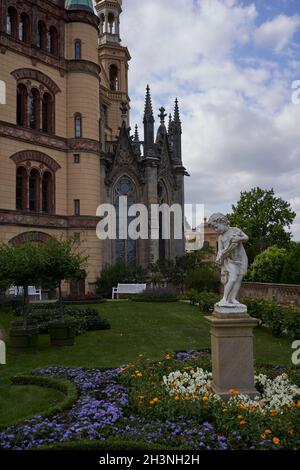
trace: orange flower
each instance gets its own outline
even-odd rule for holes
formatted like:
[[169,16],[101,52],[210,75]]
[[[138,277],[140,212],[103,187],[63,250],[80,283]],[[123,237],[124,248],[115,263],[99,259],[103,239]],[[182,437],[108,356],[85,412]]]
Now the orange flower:
[[180,399],[180,398],[177,394],[174,398],[175,401],[179,401]]
[[261,437],[262,440],[266,440],[268,436],[266,435],[268,434],[262,434]]
[[247,424],[247,421],[245,420],[241,420],[240,422],[240,426],[241,425]]
[[268,430],[265,430],[265,434],[272,434],[272,431],[270,429],[266,429]]
[[124,373],[127,369],[127,367],[123,367],[123,369],[121,366],[120,371],[120,373]]
[[256,411],[256,407],[253,405],[250,406],[250,411],[252,412]]
[[270,414],[270,416],[274,417],[277,416],[277,412],[276,411],[272,411]]
[[202,399],[204,401],[208,401],[208,397],[207,396],[203,396]]
[[280,439],[276,437],[273,438],[273,442],[276,446],[277,445],[280,443]]
[[184,396],[184,400],[187,401],[191,400],[190,399],[190,397],[188,394]]
[[155,401],[154,400],[150,400],[149,403],[150,405],[154,405],[155,403]]
[[234,389],[230,389],[229,392],[231,395],[238,395],[241,393],[239,391]]
[[246,405],[242,404],[240,405],[240,409],[245,410],[247,409]]
[[300,401],[298,401],[295,405],[295,406],[300,408]]

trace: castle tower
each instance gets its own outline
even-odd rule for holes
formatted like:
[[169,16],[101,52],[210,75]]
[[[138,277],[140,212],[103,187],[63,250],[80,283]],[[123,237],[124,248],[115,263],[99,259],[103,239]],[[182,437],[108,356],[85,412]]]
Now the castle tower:
[[[101,70],[101,133],[102,149],[105,150],[105,142],[115,141],[121,124],[120,107],[124,102],[129,104],[130,100],[128,93],[128,63],[131,58],[128,49],[121,45],[120,30],[120,16],[122,12],[122,0],[96,0],[96,8],[100,23],[99,50],[99,58]],[[127,124],[129,127],[129,112],[127,118]]]

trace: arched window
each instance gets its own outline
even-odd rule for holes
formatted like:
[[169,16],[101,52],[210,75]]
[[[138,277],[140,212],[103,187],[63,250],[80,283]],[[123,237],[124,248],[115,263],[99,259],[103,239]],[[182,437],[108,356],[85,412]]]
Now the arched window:
[[109,73],[110,87],[111,91],[118,91],[119,89],[118,72],[118,68],[115,64],[111,65],[109,69]]
[[52,211],[52,176],[50,172],[46,171],[43,175],[42,182],[42,211],[47,213],[51,213]]
[[39,21],[38,25],[37,34],[37,39],[36,43],[37,47],[43,50],[46,50],[47,46],[47,30],[44,22],[43,21]]
[[34,169],[30,171],[29,182],[29,210],[31,211],[35,211],[35,212],[39,211],[40,199],[39,195],[40,183],[40,176],[38,170]]
[[54,132],[54,124],[53,126],[54,120],[54,109],[52,96],[48,93],[44,93],[42,101],[42,131],[50,133]]
[[75,132],[75,138],[81,138],[82,136],[82,118],[81,114],[76,114],[74,118]]
[[105,31],[105,15],[102,13],[100,16],[100,34],[103,35]]
[[75,60],[80,60],[82,57],[82,52],[81,41],[78,39],[76,39],[74,45],[74,54]]
[[109,31],[107,31],[111,34],[115,34],[115,17],[113,13],[109,13],[108,16],[108,25]]
[[19,27],[19,40],[25,42],[25,43],[29,43],[30,41],[30,21],[28,16],[26,13],[22,13],[20,18]]
[[48,34],[48,51],[52,54],[57,56],[58,54],[58,33],[55,27],[53,26],[51,26],[49,31]]
[[23,84],[19,84],[17,88],[17,124],[21,126],[27,126],[27,105],[28,99],[26,86]]
[[19,210],[25,210],[27,205],[27,173],[25,168],[23,167],[19,167],[17,168],[16,179],[16,209]]
[[30,128],[35,129],[39,129],[40,127],[40,95],[39,91],[35,88],[33,88],[29,96],[29,122]]
[[117,182],[114,189],[114,201],[116,209],[117,221],[117,235],[118,237],[115,243],[116,248],[115,252],[116,260],[126,262],[132,266],[136,266],[137,258],[137,242],[129,237],[126,239],[119,238],[120,228],[122,232],[128,230],[129,223],[135,218],[127,216],[127,222],[125,219],[126,227],[120,227],[119,208],[121,196],[126,196],[128,208],[132,205],[136,203],[137,199],[136,188],[134,183],[128,176],[124,175]]
[[13,7],[9,7],[7,12],[6,25],[6,30],[7,34],[12,36],[16,38],[18,37],[18,17],[17,12]]

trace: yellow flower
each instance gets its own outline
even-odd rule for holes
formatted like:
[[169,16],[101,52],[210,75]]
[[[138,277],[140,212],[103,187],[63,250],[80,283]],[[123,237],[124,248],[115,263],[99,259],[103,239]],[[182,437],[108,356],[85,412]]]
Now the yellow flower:
[[154,398],[153,400],[156,404],[159,400],[158,398]]
[[139,396],[139,400],[142,401],[144,401],[145,397],[146,396]]
[[120,373],[124,373],[127,369],[127,367],[122,367],[124,368],[120,368]]
[[277,445],[280,443],[280,439],[276,437],[273,438],[273,442],[276,446]]
[[170,354],[167,354],[165,357],[166,360],[171,360],[172,358]]
[[245,410],[247,409],[246,405],[242,404],[240,405],[240,409]]
[[207,396],[203,396],[202,399],[204,401],[208,401],[208,397]]
[[140,372],[136,374],[138,378],[139,377],[142,377],[144,375]]
[[140,358],[144,356],[143,355],[141,352],[139,355]]
[[240,422],[240,426],[241,425],[247,424],[247,421],[245,420],[241,420]]
[[180,399],[180,398],[177,394],[174,398],[175,401],[179,401]]
[[150,400],[149,403],[150,405],[154,405],[155,403],[155,401],[154,400]]
[[266,429],[268,430],[265,430],[265,434],[272,434],[272,431],[270,429]]

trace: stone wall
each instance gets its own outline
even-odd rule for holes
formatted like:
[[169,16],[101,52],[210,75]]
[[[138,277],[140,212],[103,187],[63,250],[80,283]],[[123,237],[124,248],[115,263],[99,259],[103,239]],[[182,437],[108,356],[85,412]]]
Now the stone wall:
[[240,294],[240,298],[246,297],[250,298],[266,300],[271,301],[273,300],[279,304],[300,306],[300,285],[273,284],[263,283],[248,282],[244,282],[241,289]]

